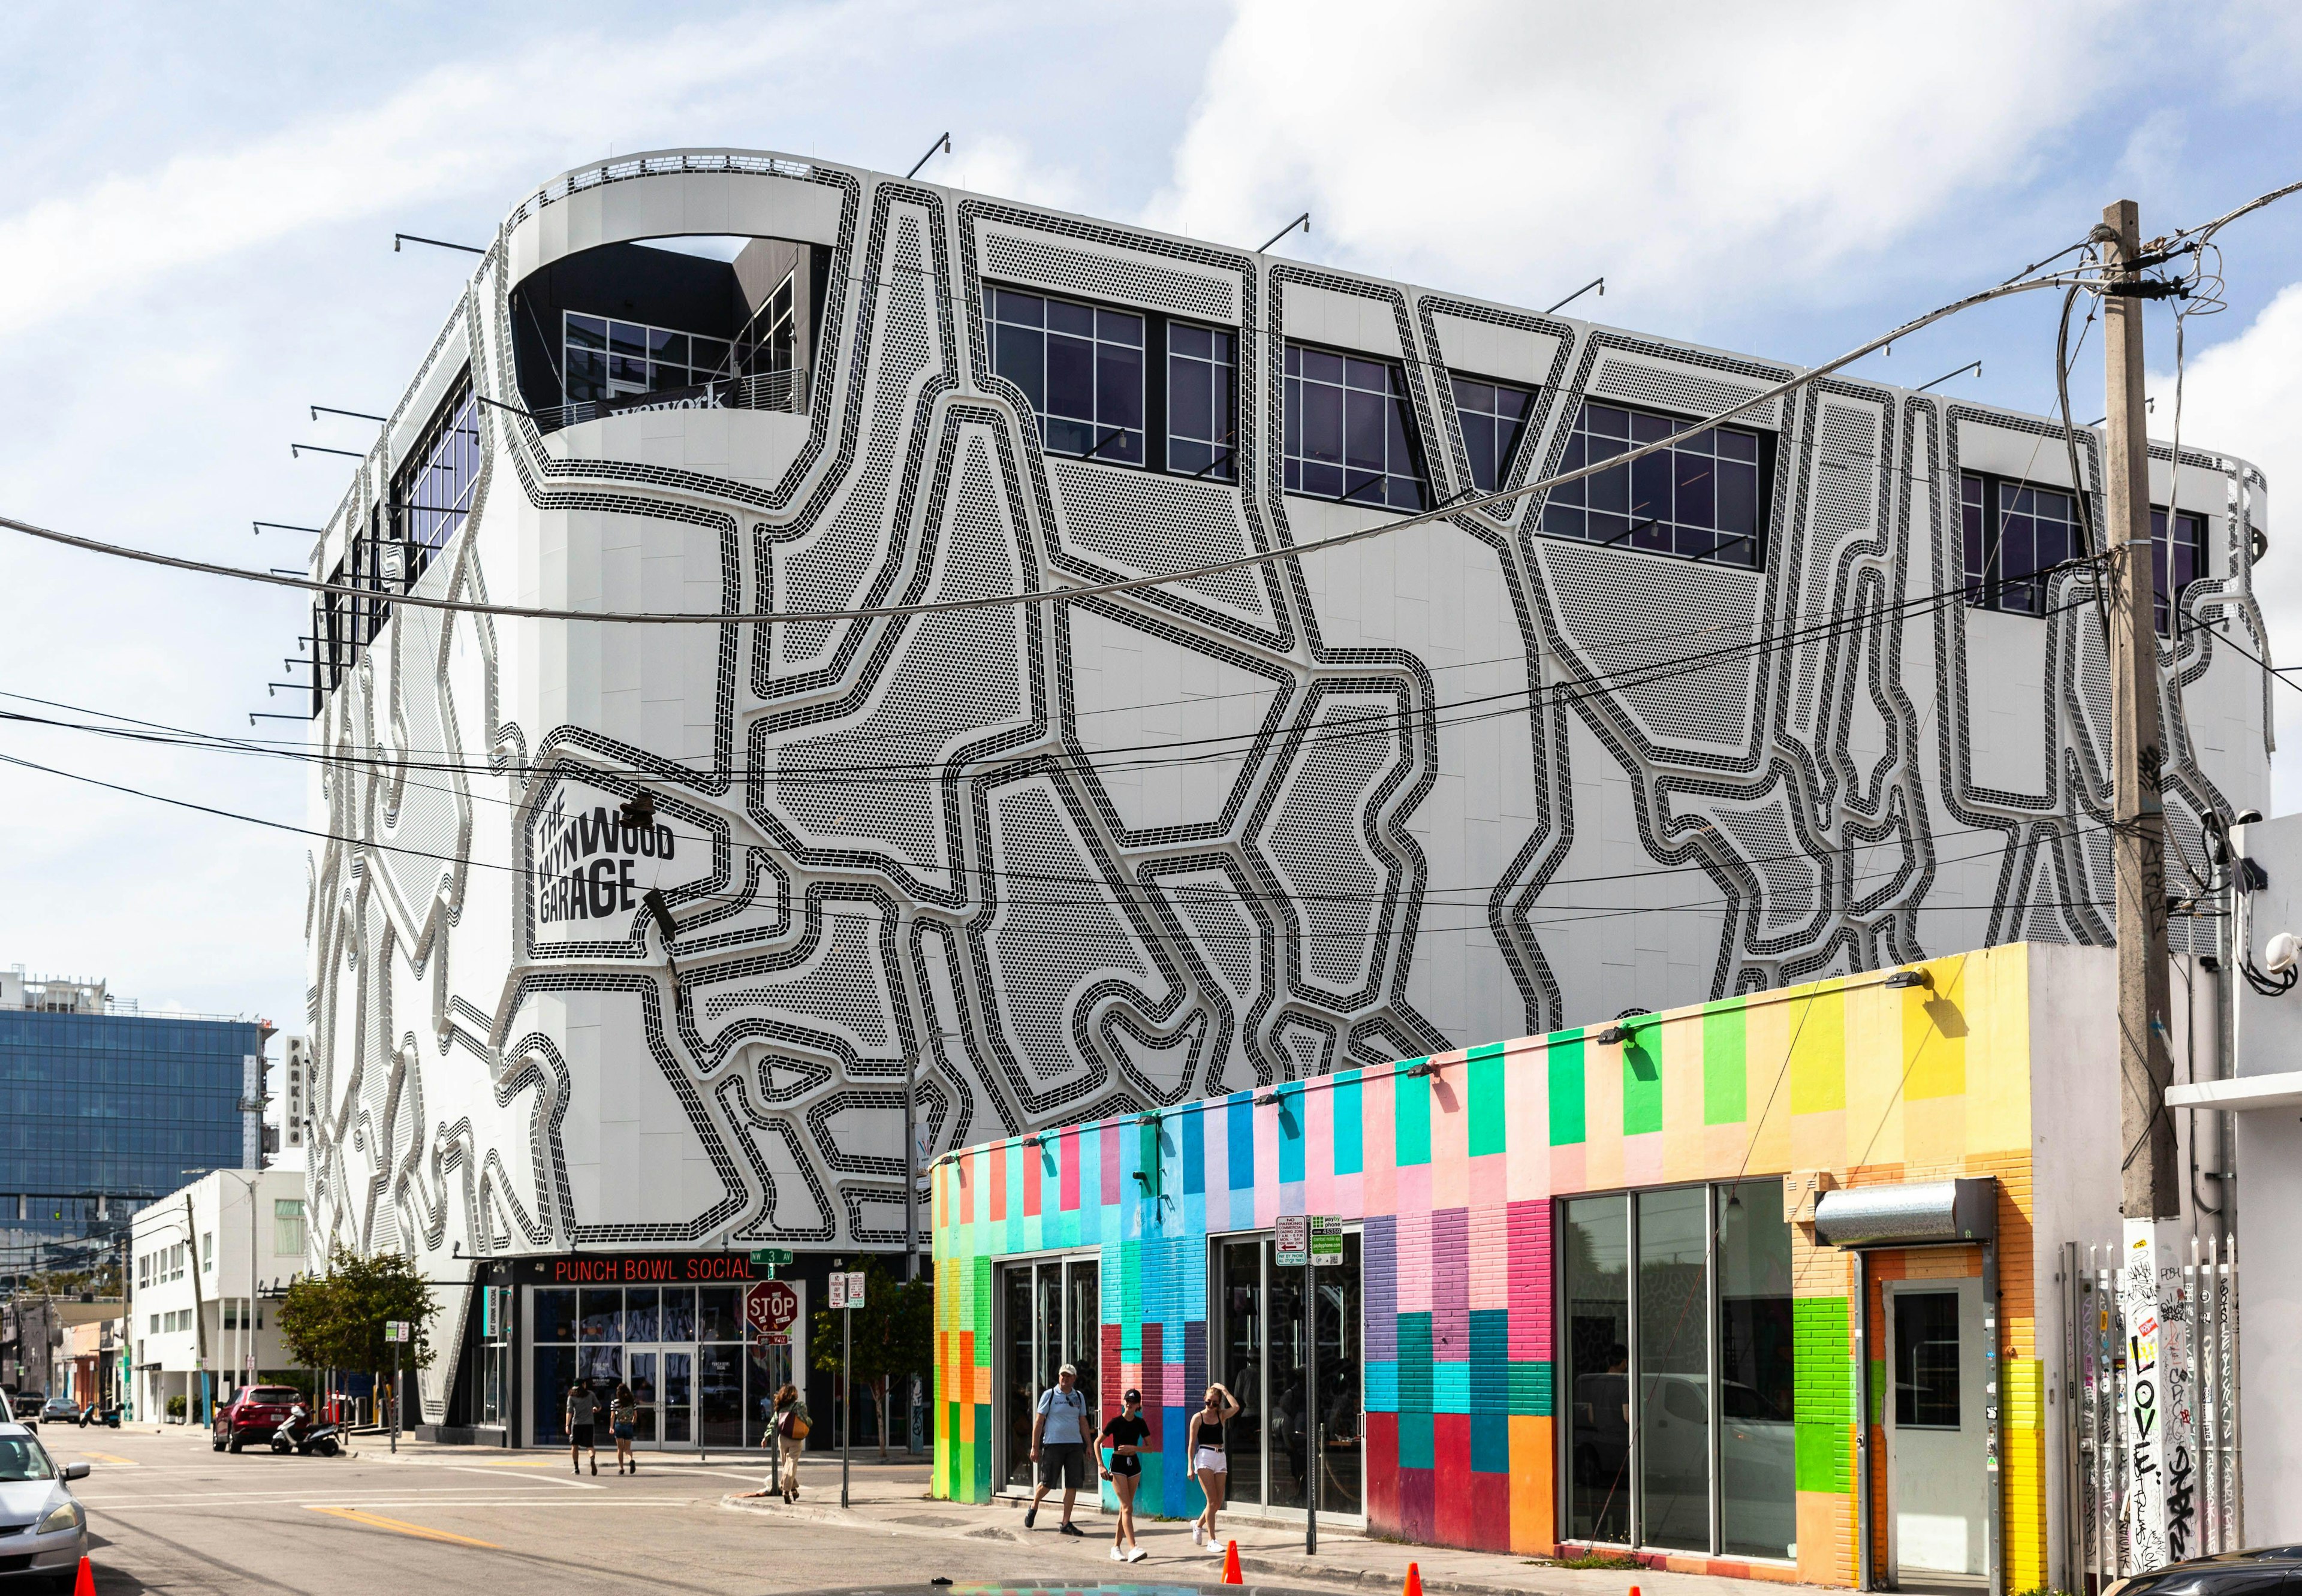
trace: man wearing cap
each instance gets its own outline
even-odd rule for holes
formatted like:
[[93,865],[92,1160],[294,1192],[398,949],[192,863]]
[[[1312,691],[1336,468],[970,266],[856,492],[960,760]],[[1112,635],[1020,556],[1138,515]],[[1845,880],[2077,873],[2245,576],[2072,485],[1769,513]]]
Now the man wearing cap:
[[1076,1495],[1087,1480],[1087,1449],[1092,1434],[1088,1399],[1077,1388],[1076,1366],[1067,1363],[1060,1369],[1057,1385],[1042,1391],[1038,1399],[1032,1437],[1031,1458],[1038,1466],[1037,1491],[1023,1520],[1026,1529],[1034,1527],[1038,1509],[1050,1490],[1060,1482],[1064,1491],[1060,1533],[1083,1538],[1083,1533],[1072,1521]]

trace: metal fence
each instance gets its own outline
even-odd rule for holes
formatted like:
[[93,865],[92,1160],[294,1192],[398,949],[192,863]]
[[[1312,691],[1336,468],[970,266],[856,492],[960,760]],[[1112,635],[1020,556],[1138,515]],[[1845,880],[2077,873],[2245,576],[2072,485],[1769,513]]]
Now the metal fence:
[[[2120,1243],[2064,1243],[2057,1282],[2063,1297],[2064,1564],[2075,1591],[2088,1596],[2138,1569],[2130,1529],[2130,1335],[2119,1289]],[[2244,1507],[2239,1469],[2239,1273],[2235,1243],[2193,1239],[2176,1302],[2166,1315],[2162,1343],[2163,1411],[2172,1411],[2197,1452],[2180,1445],[2164,1459],[2170,1473],[2168,1553],[2172,1559],[2234,1550],[2244,1544]]]

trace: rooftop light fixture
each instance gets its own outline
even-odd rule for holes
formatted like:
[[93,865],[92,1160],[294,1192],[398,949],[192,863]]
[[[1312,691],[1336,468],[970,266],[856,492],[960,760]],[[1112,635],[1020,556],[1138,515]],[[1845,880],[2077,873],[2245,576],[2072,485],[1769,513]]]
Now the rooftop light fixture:
[[315,405],[309,406],[310,418],[315,422],[320,415],[324,414],[373,421],[386,424],[390,418],[384,416]]
[[1257,248],[1256,253],[1265,253],[1280,241],[1299,227],[1307,237],[1310,231],[1310,213],[1306,211],[1283,227]]

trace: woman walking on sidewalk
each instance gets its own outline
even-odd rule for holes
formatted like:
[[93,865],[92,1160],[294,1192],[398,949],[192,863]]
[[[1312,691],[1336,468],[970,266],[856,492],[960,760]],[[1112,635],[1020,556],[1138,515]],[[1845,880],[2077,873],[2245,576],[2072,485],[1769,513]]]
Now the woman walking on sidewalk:
[[795,1385],[787,1382],[775,1394],[770,1432],[777,1450],[781,1495],[787,1504],[794,1502],[799,1491],[799,1466],[805,1440],[811,1427],[804,1403]]
[[1098,1457],[1107,1449],[1110,1456],[1100,1470],[1102,1478],[1112,1482],[1120,1505],[1111,1553],[1112,1560],[1128,1562],[1140,1560],[1147,1555],[1135,1540],[1134,1503],[1140,1475],[1139,1450],[1151,1428],[1140,1415],[1141,1392],[1130,1389],[1122,1395],[1123,1413],[1106,1421],[1097,1442]]
[[1222,1383],[1211,1383],[1205,1393],[1203,1408],[1192,1416],[1189,1441],[1192,1469],[1199,1482],[1207,1504],[1193,1525],[1194,1543],[1213,1549],[1216,1543],[1216,1517],[1222,1505],[1227,1478],[1226,1424],[1242,1409]]
[[616,1443],[618,1474],[636,1474],[636,1466],[634,1447],[635,1433],[636,1401],[629,1383],[618,1382],[610,1403],[611,1432]]

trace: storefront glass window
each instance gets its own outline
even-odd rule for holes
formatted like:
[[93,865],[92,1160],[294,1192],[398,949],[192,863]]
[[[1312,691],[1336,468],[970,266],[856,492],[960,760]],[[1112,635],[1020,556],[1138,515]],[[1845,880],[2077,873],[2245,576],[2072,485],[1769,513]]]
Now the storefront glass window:
[[[1039,1393],[1056,1385],[1064,1363],[1075,1365],[1078,1390],[1086,1399],[1090,1433],[1102,1424],[1099,1367],[1102,1330],[1098,1261],[1093,1257],[1048,1258],[1007,1264],[1000,1272],[1001,1335],[1004,1337],[1004,1482],[1009,1488],[1029,1487],[1033,1478],[1029,1450]],[[876,1445],[879,1420],[877,1393],[859,1382],[854,1392],[859,1445],[866,1430]],[[899,1407],[888,1421],[892,1432],[902,1433]],[[890,1391],[891,1407],[896,1407],[900,1387]]]
[[1567,1319],[1566,1351],[1571,1382],[1567,1519],[1571,1539],[1626,1544],[1630,1539],[1629,1411],[1628,1363],[1630,1337],[1627,1209],[1622,1196],[1572,1199],[1564,1205],[1561,1246]]
[[1656,1547],[1707,1551],[1710,1546],[1710,1398],[1707,1369],[1706,1189],[1698,1188],[1638,1193],[1639,1308],[1635,1342],[1642,1499],[1642,1541]]
[[1795,1558],[1794,1370],[1791,1302],[1791,1239],[1778,1180],[1567,1199],[1559,1207],[1559,1267],[1566,1331],[1559,1354],[1570,1387],[1564,1509],[1568,1539],[1746,1557]]
[[1790,1227],[1784,1216],[1780,1182],[1760,1181],[1719,1188],[1718,1256],[1721,1547],[1729,1555],[1788,1558],[1795,1543],[1795,1455]]
[[745,1415],[768,1412],[775,1385],[789,1377],[790,1348],[745,1350],[741,1286],[534,1289],[529,1299],[533,1334],[531,1429],[535,1445],[564,1444],[567,1392],[579,1380],[591,1385],[605,1405],[619,1383],[630,1384],[637,1405],[635,1441],[642,1446],[695,1446],[733,1450],[755,1440]]

